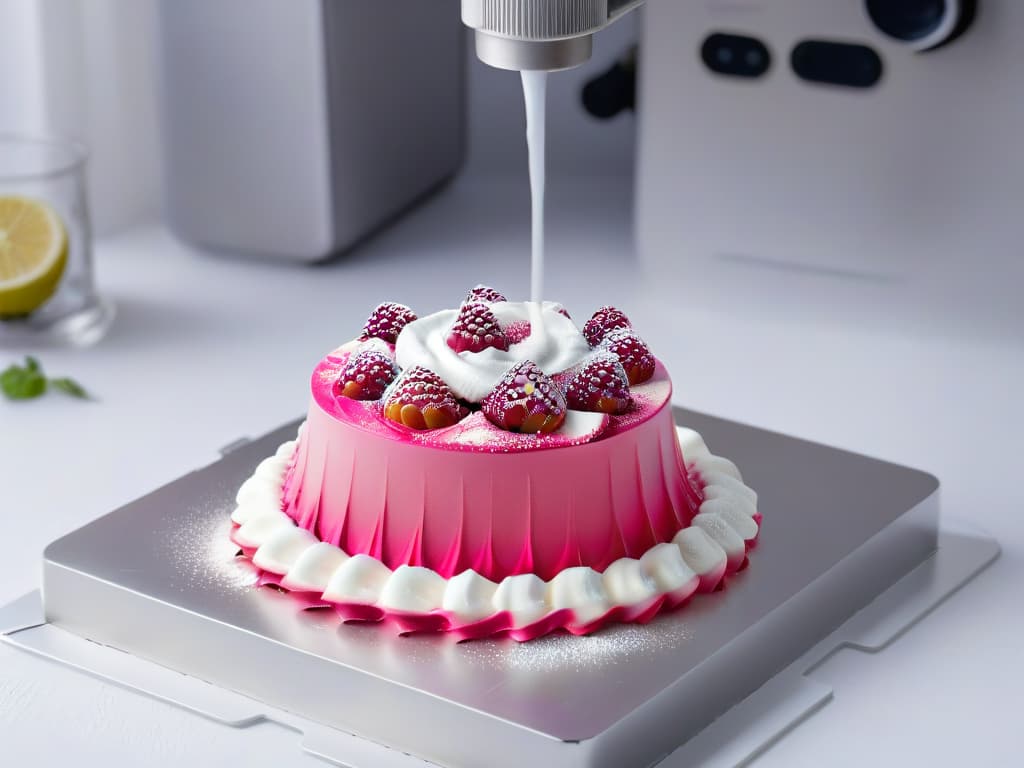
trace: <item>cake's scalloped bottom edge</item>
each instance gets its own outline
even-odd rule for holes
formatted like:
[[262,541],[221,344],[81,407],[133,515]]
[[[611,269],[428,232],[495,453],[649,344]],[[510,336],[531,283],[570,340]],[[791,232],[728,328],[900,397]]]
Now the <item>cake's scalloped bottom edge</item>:
[[459,641],[503,634],[523,642],[561,629],[582,636],[610,623],[650,621],[658,613],[683,606],[695,594],[720,590],[730,575],[747,567],[747,551],[755,546],[761,523],[756,493],[743,483],[741,474],[731,460],[712,454],[697,431],[677,428],[686,467],[699,484],[703,499],[697,515],[668,542],[656,544],[638,558],[622,557],[600,573],[586,566],[568,567],[546,582],[533,574],[510,575],[498,584],[469,570],[447,579],[429,568],[403,565],[394,570],[364,553],[351,556],[299,526],[281,509],[282,485],[298,441],[284,442],[274,455],[264,460],[238,491],[231,538],[259,572],[259,585],[273,585],[292,594],[305,608],[335,610],[343,621],[382,622],[402,633],[449,632]]

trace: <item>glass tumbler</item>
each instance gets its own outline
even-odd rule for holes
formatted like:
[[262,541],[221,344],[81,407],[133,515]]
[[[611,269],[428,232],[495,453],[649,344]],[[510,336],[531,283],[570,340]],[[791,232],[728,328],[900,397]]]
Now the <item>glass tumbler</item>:
[[95,290],[90,226],[85,185],[86,152],[79,144],[70,141],[0,135],[0,347],[29,347],[47,343],[89,345],[101,339],[113,319],[113,306],[99,297]]

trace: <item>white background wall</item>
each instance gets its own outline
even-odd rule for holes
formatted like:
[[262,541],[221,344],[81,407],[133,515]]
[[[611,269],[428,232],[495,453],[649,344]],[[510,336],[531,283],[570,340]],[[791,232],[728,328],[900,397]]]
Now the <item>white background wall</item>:
[[47,120],[43,101],[43,81],[42,62],[38,49],[41,22],[36,1],[20,2],[16,0],[4,0],[0,7],[0,132],[34,132],[40,130]]

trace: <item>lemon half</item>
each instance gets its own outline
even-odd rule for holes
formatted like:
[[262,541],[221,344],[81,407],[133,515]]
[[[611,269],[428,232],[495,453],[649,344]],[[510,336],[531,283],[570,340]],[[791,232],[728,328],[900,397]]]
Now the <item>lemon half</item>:
[[0,195],[0,317],[26,315],[38,309],[55,293],[66,268],[68,252],[68,240],[66,230],[58,214],[49,205],[34,199],[20,196]]

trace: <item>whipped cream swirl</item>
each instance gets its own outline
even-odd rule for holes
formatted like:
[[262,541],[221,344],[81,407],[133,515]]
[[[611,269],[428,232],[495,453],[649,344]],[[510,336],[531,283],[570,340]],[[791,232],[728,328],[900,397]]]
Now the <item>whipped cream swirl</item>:
[[470,402],[479,403],[490,393],[512,366],[530,359],[549,375],[563,371],[580,363],[591,353],[588,343],[572,320],[559,312],[561,305],[554,302],[499,302],[488,305],[503,328],[528,323],[530,327],[529,334],[505,351],[492,347],[477,353],[467,352],[457,353],[446,344],[447,335],[459,314],[458,310],[444,310],[419,319],[405,326],[398,337],[396,345],[396,361],[402,369],[420,365],[438,374],[457,396]]

